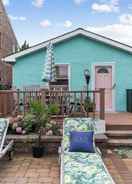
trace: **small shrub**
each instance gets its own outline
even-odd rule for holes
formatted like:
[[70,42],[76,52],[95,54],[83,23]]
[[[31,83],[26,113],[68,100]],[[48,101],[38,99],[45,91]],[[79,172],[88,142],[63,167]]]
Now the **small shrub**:
[[35,117],[32,113],[28,113],[28,115],[27,113],[23,120],[23,127],[27,134],[28,133],[35,131],[35,118],[33,117]]
[[95,104],[93,103],[90,97],[89,97],[85,99],[84,103],[84,107],[86,112],[93,112]]

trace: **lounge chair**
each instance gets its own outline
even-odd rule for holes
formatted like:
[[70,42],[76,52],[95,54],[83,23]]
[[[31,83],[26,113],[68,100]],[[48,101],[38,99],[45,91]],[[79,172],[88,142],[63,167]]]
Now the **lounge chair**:
[[9,159],[10,161],[12,158],[12,154],[13,140],[8,143],[6,143],[6,136],[9,124],[9,120],[8,119],[4,119],[0,118],[0,159],[2,159],[6,154],[7,153],[8,153]]
[[90,118],[66,118],[64,121],[63,138],[62,145],[60,150],[61,154],[61,174],[60,183],[63,184],[114,184],[114,182],[107,169],[104,164],[103,160],[102,160],[100,151],[95,146],[95,153],[91,153],[73,152],[69,152],[69,137],[70,133],[69,132],[74,130],[77,131],[83,131],[94,130],[94,123],[92,119]]

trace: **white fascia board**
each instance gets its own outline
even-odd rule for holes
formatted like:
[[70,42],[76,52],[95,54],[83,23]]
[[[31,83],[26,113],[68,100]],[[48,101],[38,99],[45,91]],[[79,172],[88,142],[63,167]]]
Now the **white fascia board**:
[[25,50],[12,55],[8,56],[2,60],[4,60],[4,61],[9,63],[10,62],[14,63],[15,61],[16,63],[16,58],[20,57],[27,54],[34,52],[41,49],[45,48],[49,42],[52,42],[54,44],[64,41],[73,37],[75,37],[75,36],[80,34],[85,36],[91,39],[107,44],[112,46],[123,50],[128,52],[132,53],[132,47],[126,45],[108,38],[105,37],[88,31],[83,29],[77,29],[77,30],[70,32],[47,41],[32,47],[29,47],[31,48]]

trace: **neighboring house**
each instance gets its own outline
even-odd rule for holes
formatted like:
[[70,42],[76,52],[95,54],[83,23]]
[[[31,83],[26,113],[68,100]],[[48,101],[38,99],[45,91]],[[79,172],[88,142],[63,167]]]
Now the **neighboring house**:
[[1,61],[2,58],[15,52],[15,50],[18,46],[18,45],[14,32],[10,23],[10,21],[8,17],[3,4],[1,0],[0,1],[0,84],[1,84],[10,88],[12,84],[12,66]]
[[8,88],[9,90],[11,88],[12,84],[12,66],[9,64],[7,64],[1,61],[0,64],[0,85],[2,85]]
[[18,45],[15,35],[11,26],[10,21],[8,17],[4,7],[1,0],[0,1],[0,59],[8,55],[13,53],[17,47]]
[[115,41],[91,32],[87,31],[80,28],[73,31],[52,39],[34,46],[24,51],[15,54],[5,58],[5,62],[13,64],[13,85],[18,88],[22,88],[23,86],[38,85],[42,86],[44,84],[42,80],[42,76],[45,59],[46,51],[46,46],[51,40],[54,45],[54,52],[55,62],[58,68],[59,74],[62,79],[63,77],[68,81],[69,89],[74,90],[83,90],[85,85],[84,74],[84,69],[89,69],[91,75],[90,88],[93,90],[100,88],[105,88],[106,93],[106,110],[111,111],[126,111],[126,89],[132,88],[132,47]]

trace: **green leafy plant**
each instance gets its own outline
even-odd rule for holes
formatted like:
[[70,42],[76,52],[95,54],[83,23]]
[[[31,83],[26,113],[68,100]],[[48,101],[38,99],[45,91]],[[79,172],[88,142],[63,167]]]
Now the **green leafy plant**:
[[53,135],[57,135],[56,136],[60,135],[60,126],[56,123],[58,122],[52,121],[51,127],[50,130],[52,131]]
[[59,112],[60,111],[59,107],[60,106],[56,103],[52,104],[49,104],[48,107],[50,116],[51,115],[57,115]]
[[27,113],[23,120],[23,127],[27,134],[28,133],[33,132],[35,129],[35,118],[34,114],[30,113]]
[[84,102],[84,107],[86,112],[92,112],[94,109],[94,105],[95,107],[94,101],[93,103],[90,97],[87,97]]
[[7,86],[2,84],[0,84],[0,90],[7,90]]
[[51,117],[53,114],[57,114],[59,111],[59,106],[56,104],[44,105],[39,101],[32,101],[34,102],[30,102],[30,105],[29,112],[25,115],[24,120],[24,125],[26,130],[29,131],[29,132],[33,130],[34,127],[34,131],[38,133],[38,138],[37,145],[40,146],[42,137],[42,135],[46,133],[46,128],[47,130],[50,126],[50,123]]

